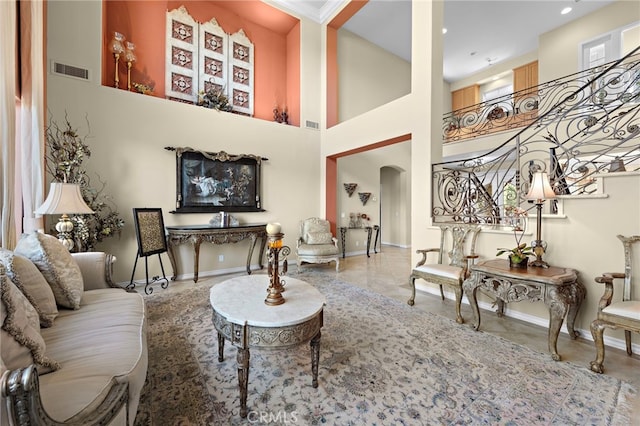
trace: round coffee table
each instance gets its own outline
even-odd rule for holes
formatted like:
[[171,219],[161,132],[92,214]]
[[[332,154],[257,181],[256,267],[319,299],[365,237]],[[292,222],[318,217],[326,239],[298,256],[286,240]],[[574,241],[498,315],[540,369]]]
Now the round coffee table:
[[218,360],[223,361],[225,339],[238,348],[237,357],[238,378],[240,393],[240,414],[244,419],[247,415],[247,394],[249,370],[250,348],[268,348],[273,349],[289,347],[310,341],[311,349],[312,385],[315,389],[318,385],[318,370],[321,329],[323,322],[323,308],[326,302],[325,297],[316,289],[304,281],[284,276],[285,290],[282,294],[286,303],[274,306],[264,304],[269,284],[269,276],[262,274],[236,277],[211,287],[210,300],[213,311],[212,321],[217,332],[218,342]]

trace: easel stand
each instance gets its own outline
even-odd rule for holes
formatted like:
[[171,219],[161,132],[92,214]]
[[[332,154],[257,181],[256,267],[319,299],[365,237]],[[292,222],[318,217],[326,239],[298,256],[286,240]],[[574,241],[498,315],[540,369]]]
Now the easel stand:
[[[160,276],[156,276],[152,277],[151,281],[149,280],[148,265],[148,256],[144,256],[145,262],[145,275],[146,279],[145,288],[145,294],[149,295],[153,293],[153,289],[152,285],[161,282],[161,288],[165,289],[168,287],[169,281],[166,277],[163,266],[161,258],[160,253],[158,253],[158,257],[162,273],[162,279]],[[142,256],[138,253],[135,260],[130,282],[127,286],[127,290],[131,290],[134,289],[137,283],[133,281],[137,264],[138,259]]]

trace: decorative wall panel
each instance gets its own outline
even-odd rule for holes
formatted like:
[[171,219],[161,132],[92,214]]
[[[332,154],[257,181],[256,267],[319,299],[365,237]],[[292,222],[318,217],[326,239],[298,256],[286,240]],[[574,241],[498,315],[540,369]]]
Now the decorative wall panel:
[[229,102],[233,107],[233,111],[252,116],[254,108],[254,46],[242,29],[233,35],[226,34],[214,17],[207,23],[198,23],[189,14],[185,7],[181,7],[167,12],[166,67],[166,97],[172,100],[197,103],[199,92],[206,92],[212,89],[220,90],[229,98]]

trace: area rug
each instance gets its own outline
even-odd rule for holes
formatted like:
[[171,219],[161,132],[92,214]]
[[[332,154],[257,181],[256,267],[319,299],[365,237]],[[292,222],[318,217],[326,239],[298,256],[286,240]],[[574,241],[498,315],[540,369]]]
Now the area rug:
[[137,425],[235,425],[254,424],[323,425],[631,425],[629,401],[638,392],[634,387],[611,376],[594,374],[584,367],[565,362],[554,362],[547,353],[540,353],[489,334],[474,331],[447,318],[413,309],[408,305],[334,279],[308,274],[300,277],[320,290],[327,298],[322,332],[318,388],[311,387],[310,345],[275,351],[251,349],[247,419],[240,419],[235,347],[226,342],[224,362],[218,362],[216,333],[212,325],[208,286],[200,285],[175,293],[157,292],[147,298],[148,316],[149,370],[136,421]]

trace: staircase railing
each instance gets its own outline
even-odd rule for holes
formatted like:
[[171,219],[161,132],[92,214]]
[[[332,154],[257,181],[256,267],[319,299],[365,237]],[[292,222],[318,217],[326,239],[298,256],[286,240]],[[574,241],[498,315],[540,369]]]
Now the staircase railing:
[[[432,164],[432,216],[434,222],[461,222],[499,224],[508,223],[508,213],[515,207],[530,209],[525,200],[532,174],[536,171],[546,171],[550,176],[555,192],[560,195],[577,195],[592,194],[598,191],[596,174],[638,169],[640,162],[640,62],[640,46],[622,59],[526,90],[486,105],[480,104],[470,108],[466,120],[456,122],[466,131],[475,128],[480,135],[493,133],[500,122],[505,126],[505,130],[514,128],[517,121],[522,129],[490,152],[465,159]],[[445,130],[449,127],[448,141],[456,130],[445,124]]]

